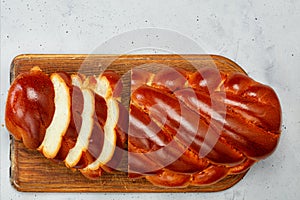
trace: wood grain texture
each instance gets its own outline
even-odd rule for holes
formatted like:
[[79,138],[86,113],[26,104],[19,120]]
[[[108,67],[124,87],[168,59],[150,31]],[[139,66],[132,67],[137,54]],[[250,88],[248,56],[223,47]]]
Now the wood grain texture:
[[[89,180],[84,177],[77,171],[72,171],[65,167],[63,163],[56,163],[43,157],[39,152],[25,148],[22,142],[11,139],[11,183],[18,191],[45,192],[210,192],[223,190],[228,188],[237,183],[246,173],[242,174],[229,176],[217,183],[209,186],[190,186],[186,188],[162,188],[154,186],[144,179],[128,179],[126,172],[117,172],[113,174],[105,174],[98,180]],[[224,57],[213,55],[120,55],[58,55],[54,54],[42,55],[32,54],[34,55],[20,55],[14,58],[11,65],[11,75],[10,79],[11,83],[17,75],[23,72],[29,71],[33,66],[39,66],[44,72],[49,73],[60,71],[64,71],[70,73],[78,72],[88,75],[97,75],[105,69],[111,69],[122,75],[122,79],[124,86],[122,94],[122,103],[127,107],[129,102],[130,80],[130,69],[136,67],[145,68],[151,71],[156,71],[163,67],[177,67],[192,70],[203,67],[216,67],[224,72],[232,72],[236,71],[245,73],[236,63]]]

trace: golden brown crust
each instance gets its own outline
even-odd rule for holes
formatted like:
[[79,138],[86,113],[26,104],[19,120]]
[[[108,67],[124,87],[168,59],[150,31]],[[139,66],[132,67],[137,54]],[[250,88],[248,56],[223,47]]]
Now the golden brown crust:
[[[62,137],[58,152],[52,159],[61,162],[65,160],[69,153],[79,141],[78,140],[83,118],[84,100],[82,89],[88,88],[93,96],[95,103],[95,107],[92,131],[88,142],[87,149],[83,149],[78,161],[72,168],[76,169],[80,169],[83,175],[89,178],[94,179],[102,175],[103,171],[112,171],[119,163],[121,157],[125,155],[122,151],[126,145],[127,139],[126,135],[128,123],[128,115],[126,110],[119,102],[119,109],[121,113],[118,124],[115,128],[117,139],[116,144],[120,150],[115,152],[113,158],[117,159],[108,163],[108,166],[102,165],[95,169],[88,169],[87,166],[93,163],[101,153],[105,135],[104,128],[107,118],[107,103],[105,98],[118,98],[122,89],[122,83],[119,75],[111,71],[106,71],[98,77],[105,79],[106,87],[108,96],[103,97],[95,93],[93,88],[97,82],[96,77],[86,77],[80,74],[73,74],[72,77],[68,74],[64,72],[57,72],[56,75],[60,77],[68,89],[71,100],[70,110],[71,114],[71,120],[65,133]],[[8,129],[16,139],[23,140],[25,146],[36,150],[43,142],[46,130],[52,121],[55,109],[54,99],[55,95],[54,87],[48,75],[38,69],[35,68],[29,72],[19,75],[14,81],[10,88],[7,100],[6,115],[6,125]],[[86,79],[89,82],[83,85]]]
[[[70,151],[76,144],[78,135],[82,124],[83,100],[82,88],[90,90],[95,102],[95,109],[93,117],[93,126],[87,148],[83,149],[78,162],[72,167],[80,170],[83,175],[94,180],[105,172],[111,172],[119,167],[120,161],[127,157],[123,150],[128,148],[129,177],[144,177],[155,185],[163,187],[185,187],[189,185],[208,185],[213,184],[232,174],[244,173],[257,161],[266,157],[274,151],[278,143],[281,123],[281,110],[279,100],[272,88],[259,83],[240,73],[224,74],[213,68],[204,68],[193,73],[179,68],[167,68],[154,73],[139,69],[134,69],[132,76],[130,114],[119,101],[122,89],[122,83],[119,75],[112,71],[106,71],[98,76],[86,77],[77,73],[78,83],[72,86],[72,78],[64,72],[57,72],[69,88],[71,99],[71,120],[68,128],[62,139],[60,148],[54,159],[58,161],[64,161]],[[5,119],[7,128],[17,139],[21,139],[28,148],[37,148],[42,143],[47,128],[51,122],[55,108],[54,103],[54,90],[49,76],[38,70],[33,70],[19,76],[11,86],[8,96]],[[105,125],[108,119],[108,109],[107,102],[112,99],[116,107],[118,118],[112,133],[116,136],[114,151],[108,154],[109,158],[106,163],[101,163],[89,168],[101,154],[105,139]],[[127,148],[127,131],[129,127],[129,139]],[[100,90],[97,84],[105,84]],[[27,120],[24,124],[24,115]]]
[[7,129],[13,134],[16,139],[22,140],[26,147],[33,149],[37,148],[43,141],[46,129],[51,123],[55,108],[54,103],[54,91],[52,83],[48,76],[42,72],[38,70],[31,70],[30,72],[24,73],[17,77],[9,89],[8,94],[6,106],[5,119]]
[[[280,103],[273,89],[257,82],[243,74],[237,73],[225,74],[214,68],[202,68],[192,73],[182,70],[167,68],[159,71],[155,74],[145,71],[145,77],[142,76],[143,70],[132,70],[132,76],[134,87],[131,94],[130,117],[136,119],[129,122],[129,153],[144,153],[140,155],[129,154],[129,170],[134,175],[139,174],[138,178],[143,176],[155,185],[163,187],[185,187],[189,185],[209,185],[217,182],[229,175],[243,173],[259,160],[265,158],[275,150],[280,135],[281,117]],[[176,149],[183,145],[187,150],[181,150],[182,156],[167,165],[164,159],[158,159],[164,155],[157,155],[155,160],[146,153],[166,152],[165,148],[173,142],[177,143]],[[184,165],[182,161],[195,162],[200,160],[207,165],[199,166],[190,171],[190,165]],[[147,167],[138,164],[140,160],[155,169],[151,172],[144,173]],[[143,123],[144,130],[136,128]],[[161,146],[156,142],[166,141]],[[149,138],[149,130],[153,130]],[[150,82],[148,77],[152,77]]]

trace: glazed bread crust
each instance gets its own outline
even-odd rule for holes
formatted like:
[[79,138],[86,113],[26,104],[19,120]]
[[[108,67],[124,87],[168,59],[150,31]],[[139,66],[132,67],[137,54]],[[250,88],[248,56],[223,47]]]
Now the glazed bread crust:
[[257,82],[245,75],[240,73],[225,74],[214,68],[202,68],[195,72],[191,72],[175,68],[166,68],[154,73],[140,69],[132,69],[132,88],[130,110],[129,133],[128,143],[129,151],[129,172],[134,177],[144,177],[155,185],[166,187],[185,187],[189,185],[208,185],[213,184],[229,175],[242,173],[249,169],[254,163],[269,156],[275,149],[279,141],[281,122],[281,110],[279,100],[272,88]]
[[98,76],[87,76],[80,74],[69,74],[62,72],[46,74],[36,67],[29,72],[20,74],[13,82],[8,93],[5,115],[6,127],[17,140],[22,140],[26,147],[40,151],[44,156],[58,162],[64,162],[68,168],[79,170],[86,177],[92,179],[98,178],[105,172],[112,172],[116,169],[124,157],[128,160],[128,174],[130,178],[139,178],[144,177],[153,184],[162,187],[179,187],[211,185],[231,175],[243,173],[249,169],[254,163],[269,156],[275,149],[278,143],[281,131],[281,109],[278,97],[272,88],[257,82],[243,74],[235,72],[229,73],[221,72],[215,68],[201,68],[194,72],[179,68],[166,67],[154,73],[143,69],[133,68],[131,72],[131,83],[130,102],[127,109],[121,104],[122,83],[120,75],[112,71],[105,71]]

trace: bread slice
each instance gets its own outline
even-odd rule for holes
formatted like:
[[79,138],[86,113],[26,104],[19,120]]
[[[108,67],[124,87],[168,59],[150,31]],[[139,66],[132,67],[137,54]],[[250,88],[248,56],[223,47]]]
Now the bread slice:
[[95,104],[94,96],[93,92],[88,89],[81,89],[83,94],[84,102],[83,110],[82,115],[82,123],[81,128],[78,135],[77,141],[75,145],[69,152],[65,160],[65,162],[66,166],[70,167],[74,167],[79,161],[81,157],[83,151],[86,151],[88,148],[89,141],[94,125]]
[[91,89],[97,94],[101,96],[105,99],[107,108],[107,118],[103,128],[104,130],[104,141],[103,145],[102,150],[97,159],[92,163],[87,166],[83,171],[87,170],[96,170],[110,161],[114,154],[116,146],[117,136],[115,128],[116,128],[118,122],[119,116],[119,105],[117,101],[112,97],[112,93],[107,91],[111,91],[110,85],[109,81],[105,78],[100,78],[104,76],[100,76],[96,78],[92,76],[90,80],[87,80],[88,84],[86,83],[85,82],[85,86],[90,88]]
[[70,110],[71,103],[71,99],[70,95],[69,88],[63,78],[57,73],[53,73],[50,77],[54,87],[55,95],[54,101],[55,107],[54,115],[50,125],[46,130],[45,136],[43,141],[41,145],[39,146],[38,150],[42,152],[47,158],[54,158],[60,149],[62,138],[66,132],[69,126],[71,115],[71,108]]

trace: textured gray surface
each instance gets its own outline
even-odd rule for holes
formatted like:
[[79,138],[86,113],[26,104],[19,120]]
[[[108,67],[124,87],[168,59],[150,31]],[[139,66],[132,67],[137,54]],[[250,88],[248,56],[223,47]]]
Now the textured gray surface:
[[[132,0],[128,1],[78,1],[70,0],[60,1],[56,0],[50,1],[1,0],[1,124],[4,124],[3,112],[9,83],[9,68],[11,60],[17,55],[23,53],[131,53],[162,53],[166,52],[189,53],[203,53],[220,54],[235,61],[240,65],[255,79],[272,86],[278,94],[282,103],[283,115],[283,131],[279,146],[272,156],[254,166],[242,181],[232,188],[222,192],[213,193],[185,194],[76,194],[19,193],[12,188],[9,181],[9,135],[5,127],[1,125],[1,184],[1,199],[118,199],[181,199],[185,198],[200,199],[299,199],[300,177],[300,158],[298,152],[300,152],[300,105],[300,84],[298,80],[300,69],[300,30],[299,26],[300,16],[300,1],[293,0],[287,1],[282,0],[274,1],[228,1],[224,3],[216,0],[212,1],[161,1],[157,0],[145,1]],[[145,28],[150,28],[149,35]]]

